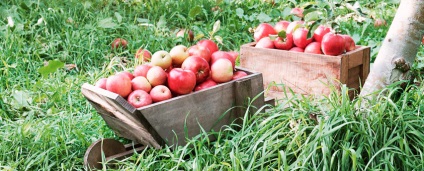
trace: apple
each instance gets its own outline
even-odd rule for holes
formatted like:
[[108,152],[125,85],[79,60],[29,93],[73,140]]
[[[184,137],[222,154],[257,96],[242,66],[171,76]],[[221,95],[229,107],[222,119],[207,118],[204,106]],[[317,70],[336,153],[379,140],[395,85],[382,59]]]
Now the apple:
[[151,97],[153,102],[158,102],[170,99],[172,98],[172,94],[169,88],[163,85],[154,86],[152,90],[151,88],[150,95]]
[[194,89],[194,91],[198,91],[211,87],[216,86],[217,84],[216,82],[209,78],[210,79],[208,79],[201,83],[197,85]]
[[330,32],[330,33],[325,34],[321,43],[321,48],[324,54],[327,55],[337,56],[341,54],[345,51],[345,39],[341,35],[333,33]]
[[163,69],[167,69],[168,67],[172,65],[172,59],[170,55],[167,51],[161,50],[156,52],[152,55],[150,64],[154,66],[159,66]]
[[197,56],[190,56],[185,60],[181,66],[181,68],[185,70],[189,70],[193,72],[196,76],[196,82],[197,84],[202,82],[208,78],[210,73],[210,68],[209,64],[204,58]]
[[140,48],[139,48],[136,53],[135,55],[135,59],[136,58],[140,61],[145,62],[149,62],[151,60],[151,56],[152,56],[151,52],[146,49]]
[[149,93],[146,92],[142,90],[136,90],[130,93],[127,99],[127,100],[133,107],[138,108],[152,104],[152,99]]
[[131,81],[128,77],[122,74],[116,74],[118,75],[114,75],[110,76],[107,78],[106,87],[107,90],[115,93],[125,98],[132,92],[132,88]]
[[221,58],[225,58],[230,60],[232,62],[233,70],[235,67],[235,61],[234,57],[229,54],[228,52],[224,51],[218,51],[214,53],[213,53],[211,57],[211,61],[210,64],[212,64],[217,60]]
[[219,50],[219,48],[216,43],[212,40],[208,39],[203,39],[199,41],[196,44],[196,45],[204,47],[208,49],[209,49],[210,54],[212,54],[217,51]]
[[131,81],[132,87],[133,92],[135,90],[143,90],[147,92],[148,94],[152,88],[151,84],[149,82],[146,77],[140,76],[136,76],[138,77],[134,77]]
[[304,50],[305,53],[322,54],[323,54],[321,50],[321,43],[319,42],[310,42],[312,43],[308,44]]
[[246,72],[242,71],[237,71],[235,72],[234,73],[232,79],[233,80],[234,80],[244,77],[248,75]]
[[424,35],[422,39],[422,43],[424,46]]
[[377,27],[385,26],[386,25],[386,21],[384,19],[378,18],[379,19],[375,19],[374,23],[374,27],[378,28]]
[[271,37],[264,37],[258,41],[255,46],[255,47],[260,48],[265,48],[274,49],[275,47],[273,41],[269,38]]
[[262,38],[267,37],[270,35],[274,35],[277,34],[277,33],[272,25],[267,23],[261,23],[261,25],[260,23],[256,29],[255,28],[254,34],[254,38],[256,42],[260,41]]
[[211,66],[211,77],[215,82],[220,83],[227,82],[231,80],[233,76],[233,69],[231,61],[227,59],[223,58],[221,58],[214,62]]
[[232,56],[234,61],[237,61],[238,57],[239,57],[239,53],[235,51],[228,51],[228,54]]
[[293,8],[290,13],[300,18],[303,18],[304,15],[303,14],[304,10],[300,8]]
[[304,23],[304,21],[296,20],[298,21],[294,21],[290,23],[287,27],[286,33],[288,34],[292,34],[296,29],[297,31],[297,28],[301,27]]
[[122,75],[127,76],[131,81],[134,77],[134,76],[131,72],[127,71],[122,71],[116,74],[124,74]]
[[293,35],[291,34],[286,34],[286,37],[285,38],[281,37],[278,37],[273,41],[275,48],[283,50],[288,50],[292,48],[293,46]]
[[106,90],[106,86],[107,78],[100,78],[97,82],[96,80],[95,86]]
[[148,70],[152,67],[151,65],[147,64],[141,64],[143,65],[138,65],[134,70],[133,74],[136,78],[138,76],[142,76],[146,77],[147,75]]
[[207,47],[198,45],[194,45],[192,46],[188,49],[189,55],[190,56],[199,56],[203,58],[208,62],[210,62],[211,57],[211,53],[209,49]]
[[168,80],[168,86],[172,93],[179,95],[182,95],[191,93],[196,85],[196,74],[189,70],[185,70],[181,68],[173,68],[169,73]]
[[167,79],[167,73],[161,67],[157,66],[154,66],[148,70],[146,77],[148,81],[149,81],[152,87],[159,85],[164,85]]
[[352,37],[348,35],[344,35],[342,34],[340,35],[344,38],[345,42],[345,48],[346,52],[348,52],[356,49],[356,46],[354,41]]
[[293,43],[298,47],[304,49],[307,45],[313,41],[313,37],[309,38],[307,38],[308,34],[308,29],[304,28],[298,28],[293,34]]
[[183,29],[179,30],[176,34],[176,37],[187,37],[187,40],[191,42],[191,40],[192,42],[194,38],[194,34],[192,30],[190,30]]
[[188,48],[186,46],[182,45],[177,45],[172,48],[169,53],[172,59],[172,64],[175,65],[181,65],[186,58],[189,57]]
[[277,22],[274,27],[274,29],[277,33],[277,34],[282,31],[286,31],[288,26],[290,23],[291,22],[283,20],[278,22]]
[[292,48],[288,51],[302,52],[304,52],[304,49],[298,47],[294,47]]
[[324,25],[319,25],[321,26],[318,26],[314,32],[313,37],[316,42],[321,42],[324,35],[330,32],[331,30],[331,28],[323,26]]
[[116,38],[116,40],[115,38],[111,44],[111,49],[114,50],[118,48],[126,48],[128,43],[127,40],[126,40],[122,38]]

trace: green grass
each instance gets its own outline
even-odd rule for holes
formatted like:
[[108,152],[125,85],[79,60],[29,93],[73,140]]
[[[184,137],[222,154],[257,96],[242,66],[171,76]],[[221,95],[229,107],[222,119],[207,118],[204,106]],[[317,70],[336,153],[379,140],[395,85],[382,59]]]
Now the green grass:
[[[241,45],[253,41],[252,35],[248,30],[265,21],[273,23],[281,19],[297,19],[287,15],[288,9],[308,2],[300,1],[296,3],[277,0],[275,5],[259,1],[223,1],[219,3],[207,0],[160,1],[134,0],[91,0],[47,1],[8,0],[0,2],[0,170],[83,170],[83,155],[90,144],[100,138],[114,138],[124,141],[113,133],[80,92],[81,85],[86,82],[91,83],[116,71],[134,68],[133,54],[140,47],[147,47],[150,51],[168,50],[177,44],[190,45],[196,43],[172,36],[179,27],[193,29],[198,38],[209,38],[215,22],[219,20],[221,24],[220,30],[211,36],[220,36],[224,43],[219,45],[222,50],[239,50]],[[294,98],[285,100],[292,108],[282,108],[287,104],[281,104],[264,113],[258,113],[246,119],[239,132],[230,127],[221,132],[212,132],[219,140],[210,143],[204,134],[191,139],[187,145],[173,150],[166,148],[159,150],[148,149],[120,163],[120,170],[143,170],[155,168],[159,170],[353,170],[423,170],[424,157],[422,153],[424,136],[422,129],[423,96],[424,86],[412,86],[409,91],[399,95],[396,85],[387,89],[394,94],[379,96],[371,101],[371,106],[365,110],[354,110],[357,104],[362,103],[362,98],[349,102],[346,96],[333,95],[326,99]],[[384,4],[390,1],[360,1],[364,11],[368,13],[362,23],[348,18],[337,20],[343,33],[353,35],[358,44],[371,46],[373,60],[389,27],[373,28],[371,15],[385,18],[389,25],[398,4]],[[112,52],[109,45],[115,37],[123,37],[129,41],[129,48]],[[351,14],[349,10],[337,8],[334,14]],[[44,62],[56,61],[57,67],[44,67]],[[418,59],[422,64],[424,50],[421,45]],[[12,17],[15,27],[8,27],[8,17]],[[62,64],[76,64],[74,69],[66,69]],[[311,119],[312,114],[319,118],[319,123]],[[424,67],[418,62],[415,67],[419,69]],[[39,72],[41,68],[48,70]]]

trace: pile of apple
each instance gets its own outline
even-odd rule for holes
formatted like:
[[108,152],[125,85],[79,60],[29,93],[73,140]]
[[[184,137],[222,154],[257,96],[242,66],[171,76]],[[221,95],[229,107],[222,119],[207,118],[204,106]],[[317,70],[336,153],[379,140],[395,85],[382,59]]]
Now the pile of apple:
[[[198,91],[226,82],[246,76],[246,72],[235,70],[235,62],[239,53],[232,51],[220,51],[217,45],[214,41],[207,39],[199,40],[195,45],[188,47],[182,45],[178,45],[174,47],[168,52],[164,50],[157,51],[151,55],[149,50],[141,48],[135,54],[135,59],[143,61],[143,63],[135,67],[133,72],[127,71],[119,72],[106,78],[99,79],[95,84],[96,86],[115,93],[127,99],[128,102],[136,108],[142,107],[154,103],[170,99],[176,96],[188,94],[194,91]],[[117,39],[111,44],[112,49],[122,46],[126,46],[128,42],[123,39]]]
[[331,28],[323,25],[319,25],[313,32],[313,36],[308,38],[308,29],[304,26],[305,22],[300,20],[291,22],[287,21],[281,21],[277,22],[274,27],[268,23],[262,23],[257,26],[254,33],[254,38],[257,43],[256,43],[255,47],[262,48],[278,49],[292,51],[302,52],[309,53],[330,55],[335,56],[354,50],[356,47],[354,40],[349,35],[339,34],[334,33]]

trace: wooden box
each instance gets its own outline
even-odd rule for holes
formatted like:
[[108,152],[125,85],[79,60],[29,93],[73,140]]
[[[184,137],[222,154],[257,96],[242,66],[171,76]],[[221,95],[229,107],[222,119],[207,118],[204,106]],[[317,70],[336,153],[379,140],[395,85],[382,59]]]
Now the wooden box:
[[[237,67],[237,70],[242,70],[248,73],[248,76],[228,82],[200,91],[184,95],[136,109],[132,106],[123,98],[116,94],[86,83],[82,85],[82,93],[102,117],[110,128],[119,136],[138,142],[142,144],[160,148],[164,145],[186,145],[186,139],[201,134],[202,130],[207,131],[213,130],[218,131],[225,125],[229,125],[235,121],[239,121],[246,113],[246,105],[249,98],[253,101],[252,105],[258,107],[264,106],[263,84],[262,74]],[[251,112],[255,112],[253,106]],[[252,100],[256,97],[256,100]]]
[[352,99],[360,90],[360,87],[364,82],[368,75],[370,67],[370,47],[363,46],[359,46],[354,50],[338,56],[332,56],[306,53],[287,51],[275,49],[255,48],[256,43],[252,42],[241,46],[240,66],[246,68],[263,73],[264,88],[269,88],[265,96],[275,98],[284,97],[284,90],[289,94],[290,89],[295,93],[309,95],[328,95],[333,87],[340,91],[340,83],[344,84],[348,87],[353,89],[348,93]]

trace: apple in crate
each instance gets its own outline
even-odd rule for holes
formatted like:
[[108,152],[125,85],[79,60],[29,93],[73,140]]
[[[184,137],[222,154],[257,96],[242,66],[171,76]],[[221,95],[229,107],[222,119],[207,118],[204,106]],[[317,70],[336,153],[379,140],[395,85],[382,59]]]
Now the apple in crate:
[[149,93],[148,93],[143,90],[136,90],[130,93],[127,99],[128,103],[132,105],[133,107],[138,108],[152,104],[152,99]]
[[293,34],[293,43],[298,47],[304,49],[307,45],[313,41],[313,40],[312,36],[311,38],[306,37],[308,36],[308,29],[304,28],[299,28],[295,30]]
[[321,26],[318,26],[314,32],[313,37],[316,42],[321,42],[324,35],[330,32],[331,30],[331,28],[323,26],[324,25],[319,25]]
[[321,43],[319,42],[313,42],[309,44],[308,44],[304,50],[305,53],[322,54],[323,54],[321,50]]
[[344,34],[340,35],[344,38],[345,42],[345,48],[346,52],[348,52],[356,49],[356,46],[354,41],[352,37],[348,35],[342,35]]
[[141,61],[145,62],[149,62],[151,60],[151,56],[152,56],[151,52],[146,49],[140,48],[139,48],[136,53],[135,55],[135,59],[136,58]]
[[333,33],[327,33],[326,36],[325,34],[321,43],[321,48],[324,54],[327,55],[337,56],[345,52],[345,39],[341,35]]
[[164,85],[167,79],[167,72],[166,74],[165,70],[158,66],[154,66],[148,70],[146,77],[149,82],[150,83],[152,87],[159,85]]
[[274,49],[275,47],[273,41],[269,38],[271,37],[265,37],[261,39],[256,43],[255,47],[259,48],[263,48]]
[[135,77],[140,76],[146,77],[147,75],[148,70],[152,67],[151,65],[147,64],[141,64],[143,65],[138,65],[134,70],[133,74]]
[[299,20],[295,21],[294,21],[289,24],[286,31],[287,34],[293,34],[296,29],[302,26],[304,22]]
[[231,54],[225,51],[216,51],[216,52],[212,54],[210,63],[212,64],[217,60],[223,58],[230,60],[232,62],[233,70],[235,67],[235,60],[233,56],[231,56]]
[[195,91],[199,91],[207,88],[212,87],[217,85],[217,83],[210,78],[201,83],[197,85],[196,86],[194,90]]
[[151,96],[153,102],[158,102],[166,100],[172,98],[172,94],[169,88],[163,85],[160,85],[153,87],[150,92],[150,96]]
[[217,51],[219,50],[219,48],[216,43],[212,40],[208,39],[203,39],[199,41],[196,44],[196,45],[204,47],[208,49],[209,49],[210,54],[212,54]]
[[283,50],[290,50],[293,46],[293,38],[292,34],[286,34],[285,37],[281,37],[279,36],[273,41],[275,48]]
[[95,86],[103,89],[106,89],[106,86],[107,78],[100,78],[97,82],[96,80]]
[[262,38],[267,37],[270,35],[274,35],[277,34],[277,33],[272,25],[267,23],[261,23],[261,25],[260,23],[256,29],[255,28],[254,34],[254,38],[256,42],[260,41]]
[[304,52],[304,49],[298,47],[294,47],[292,48],[288,51],[300,52]]
[[172,65],[181,65],[184,61],[185,59],[189,57],[188,48],[186,46],[182,45],[177,45],[171,49],[169,53],[172,59]]
[[209,64],[204,58],[197,56],[190,56],[182,63],[181,68],[184,70],[189,70],[196,74],[196,82],[197,84],[202,82],[208,78],[210,73],[210,68]]
[[156,52],[152,55],[150,64],[154,66],[159,66],[163,69],[165,69],[169,68],[172,64],[172,59],[170,55],[167,51],[161,50]]
[[188,49],[189,55],[190,56],[199,56],[203,58],[208,62],[210,62],[211,54],[210,50],[206,47],[198,45],[194,45],[192,46]]
[[132,88],[133,92],[135,90],[143,90],[147,92],[148,94],[151,91],[152,87],[150,83],[149,82],[146,77],[140,76],[138,76],[136,77],[131,80]]
[[235,51],[228,51],[227,53],[232,56],[234,61],[236,61],[239,56],[239,53]]
[[278,22],[277,22],[274,27],[274,29],[277,33],[277,34],[282,31],[286,31],[288,26],[290,23],[291,22],[283,20]]
[[127,76],[131,81],[134,77],[134,76],[131,72],[127,71],[122,71],[116,74],[124,74],[122,75]]
[[238,71],[234,72],[232,79],[232,80],[236,80],[237,79],[242,78],[248,75],[246,72],[242,71]]
[[182,95],[191,93],[196,85],[196,74],[189,70],[185,70],[181,68],[174,68],[169,72],[167,82],[168,80],[168,86],[172,93],[176,94],[177,95]]
[[107,79],[106,85],[106,89],[109,91],[113,92],[125,98],[132,92],[132,88],[131,81],[127,76],[121,74],[117,74],[115,75],[109,76]]
[[211,66],[211,77],[215,82],[220,83],[227,82],[231,80],[233,76],[233,69],[231,61],[227,59],[221,58],[214,62]]

